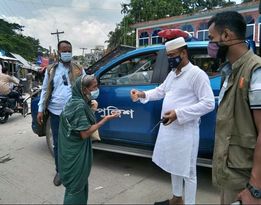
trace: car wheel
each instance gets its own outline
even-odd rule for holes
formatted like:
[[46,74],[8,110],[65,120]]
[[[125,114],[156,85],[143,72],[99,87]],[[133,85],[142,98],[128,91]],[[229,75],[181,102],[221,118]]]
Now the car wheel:
[[6,123],[9,118],[9,114],[5,114],[4,116],[0,116],[0,122],[1,124]]
[[48,148],[52,156],[54,157],[54,152],[53,139],[51,127],[50,120],[50,119],[49,117],[46,123],[46,140]]

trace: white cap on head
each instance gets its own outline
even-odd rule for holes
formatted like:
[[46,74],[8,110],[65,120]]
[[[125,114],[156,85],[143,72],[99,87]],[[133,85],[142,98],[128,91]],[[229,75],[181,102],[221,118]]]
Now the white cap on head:
[[166,51],[168,52],[182,47],[187,45],[183,37],[179,37],[170,41],[166,42],[165,47],[166,45]]

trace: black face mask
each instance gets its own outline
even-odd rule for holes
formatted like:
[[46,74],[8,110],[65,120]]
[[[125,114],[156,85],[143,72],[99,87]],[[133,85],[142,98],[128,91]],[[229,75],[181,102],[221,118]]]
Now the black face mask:
[[225,45],[218,45],[219,47],[217,54],[217,58],[221,59],[222,61],[225,60],[229,49],[229,46]]
[[[222,61],[226,60],[227,52],[228,54],[229,47],[237,44],[246,43],[243,41],[242,41],[229,45],[221,45],[219,44],[223,42],[209,42],[208,47],[208,53],[210,56],[214,58],[218,58],[222,60]],[[235,40],[237,40],[236,38]]]
[[169,70],[172,70],[178,67],[180,64],[182,60],[180,56],[175,56],[177,57],[169,58],[168,57],[169,66]]

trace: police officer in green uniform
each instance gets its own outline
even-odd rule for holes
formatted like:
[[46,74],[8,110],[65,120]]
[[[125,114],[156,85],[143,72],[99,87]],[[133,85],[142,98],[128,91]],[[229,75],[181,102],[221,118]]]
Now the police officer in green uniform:
[[213,183],[221,188],[221,204],[229,204],[238,200],[245,204],[261,204],[261,58],[256,55],[250,50],[245,42],[246,26],[244,18],[238,13],[234,11],[227,11],[217,14],[211,18],[208,24],[209,28],[209,41],[208,51],[210,56],[227,60],[222,72],[225,73],[224,80],[220,93],[219,106],[217,114],[217,118],[215,142],[213,161]]

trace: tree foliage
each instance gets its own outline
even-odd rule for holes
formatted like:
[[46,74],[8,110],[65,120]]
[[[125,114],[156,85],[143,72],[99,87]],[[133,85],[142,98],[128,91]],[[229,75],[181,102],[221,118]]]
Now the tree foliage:
[[117,24],[115,30],[109,32],[108,37],[109,38],[107,42],[109,43],[108,48],[113,48],[120,44],[125,44],[135,46],[135,42],[136,36],[134,29],[131,28],[131,25],[137,23],[147,21],[155,20],[163,18],[185,14],[192,14],[196,12],[210,10],[217,7],[222,7],[229,6],[235,4],[235,2],[230,0],[226,1],[227,0],[131,0],[129,4],[123,3],[121,4],[122,8],[121,12],[124,16],[121,22]]
[[223,7],[230,6],[235,4],[235,2],[233,1],[227,0],[229,1],[223,0],[183,0],[183,13],[185,14],[189,14],[203,10],[210,10],[216,7]]
[[9,52],[16,53],[22,56],[26,59],[31,61],[35,59],[37,54],[38,49],[43,50],[41,51],[46,50],[39,45],[39,40],[31,37],[22,35],[21,33],[23,30],[23,26],[20,25],[15,23],[11,23],[7,22],[2,19],[0,19],[0,48]]

